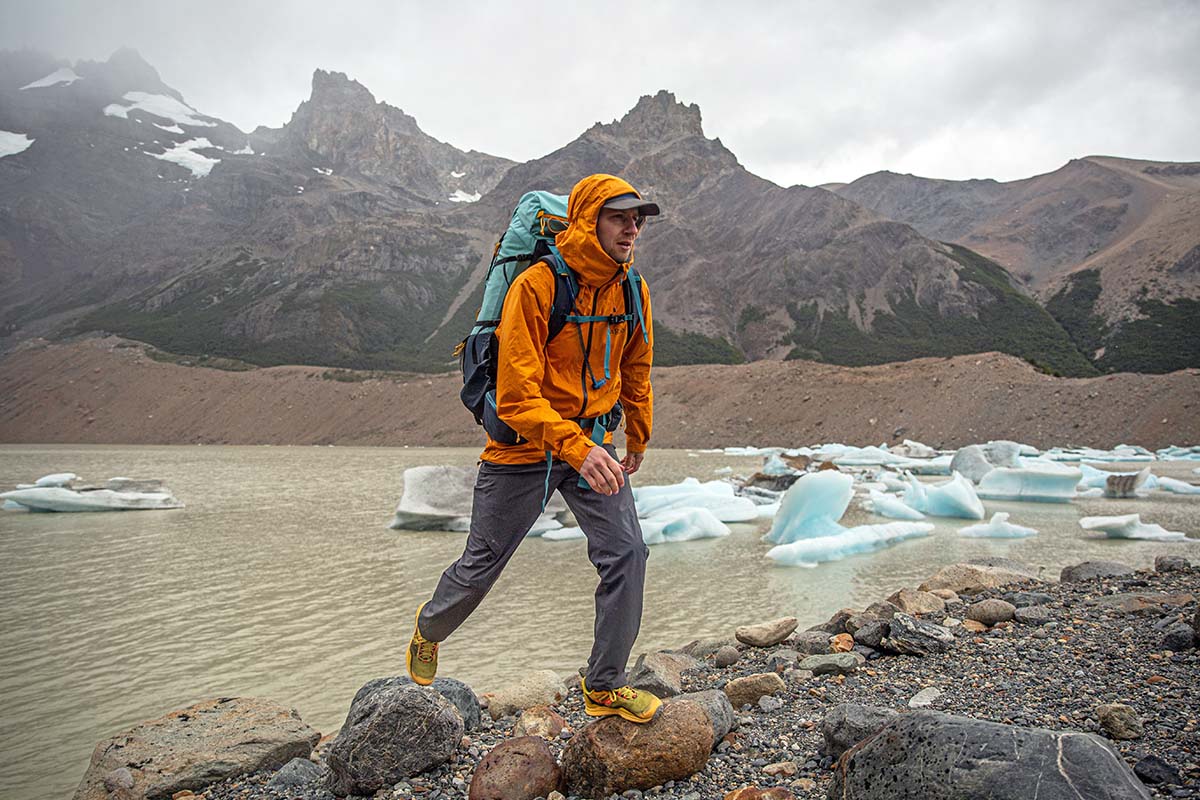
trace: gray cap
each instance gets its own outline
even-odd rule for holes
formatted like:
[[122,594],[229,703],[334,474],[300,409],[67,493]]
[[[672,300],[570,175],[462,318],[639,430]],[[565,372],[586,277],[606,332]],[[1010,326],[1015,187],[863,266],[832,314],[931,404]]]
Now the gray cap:
[[638,209],[640,214],[644,216],[655,216],[661,214],[659,206],[655,203],[647,201],[632,193],[626,193],[610,199],[603,204],[603,208],[622,210]]

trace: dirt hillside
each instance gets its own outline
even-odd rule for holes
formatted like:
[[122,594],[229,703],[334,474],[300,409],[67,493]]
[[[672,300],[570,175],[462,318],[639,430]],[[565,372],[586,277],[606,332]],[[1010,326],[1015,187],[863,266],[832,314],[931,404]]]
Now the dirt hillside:
[[[805,362],[758,362],[746,365],[658,368],[652,374],[657,398],[652,446],[705,448],[733,445],[794,446],[836,441],[862,445],[913,439],[944,448],[1005,437],[1038,446],[1139,444],[1150,448],[1200,442],[1200,370],[1190,369],[1164,375],[1118,374],[1086,379],[1063,379],[1041,374],[1019,359],[995,352],[855,368]],[[65,344],[32,343],[0,360],[0,443],[293,444],[472,446],[482,443],[482,434],[457,400],[458,375],[367,374],[298,365],[237,372],[153,360],[142,345],[114,338],[96,338]]]

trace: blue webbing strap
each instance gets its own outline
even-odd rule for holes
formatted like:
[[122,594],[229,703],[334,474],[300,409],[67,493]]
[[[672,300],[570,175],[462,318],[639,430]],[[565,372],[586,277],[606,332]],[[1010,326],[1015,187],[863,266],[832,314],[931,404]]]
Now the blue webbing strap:
[[[593,419],[592,421],[593,425],[590,438],[593,443],[598,446],[603,446],[611,411]],[[591,490],[591,486],[581,474],[578,483],[580,488],[586,490]],[[588,420],[578,420],[582,424]]]
[[636,313],[637,322],[642,327],[644,342],[648,344],[648,332],[645,324],[642,307],[641,278],[637,272],[631,268],[629,278],[632,282],[632,289],[634,297],[634,305]]
[[550,489],[550,479],[552,464],[552,451],[546,450],[547,469],[544,481],[544,491],[540,514],[544,512],[548,502],[548,497]]

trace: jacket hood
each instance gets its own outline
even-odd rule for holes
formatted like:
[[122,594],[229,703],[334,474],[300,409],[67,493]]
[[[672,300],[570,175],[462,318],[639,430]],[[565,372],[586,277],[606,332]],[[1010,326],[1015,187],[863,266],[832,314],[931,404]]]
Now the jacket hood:
[[622,265],[615,261],[601,248],[596,233],[596,222],[603,204],[614,197],[630,193],[641,196],[629,183],[615,176],[604,174],[594,174],[579,181],[572,189],[568,203],[568,228],[556,236],[556,245],[563,258],[584,284],[599,286],[619,276],[623,277],[634,259]]

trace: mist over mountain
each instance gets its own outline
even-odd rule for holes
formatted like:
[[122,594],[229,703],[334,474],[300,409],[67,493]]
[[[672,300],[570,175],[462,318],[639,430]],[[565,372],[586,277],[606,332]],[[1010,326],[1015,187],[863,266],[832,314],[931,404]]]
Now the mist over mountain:
[[[1197,269],[1188,270],[1182,228],[1197,231],[1196,176],[1183,165],[1129,165],[1117,159],[1073,161],[1053,183],[935,182],[882,173],[836,189],[781,187],[749,173],[719,140],[705,137],[700,109],[665,91],[643,97],[621,120],[595,125],[554,152],[524,164],[457,148],[424,134],[416,120],[341,73],[316,70],[310,93],[283,127],[246,132],[192,108],[133,51],[121,50],[106,62],[69,63],[31,52],[0,54],[0,128],[25,147],[0,157],[0,348],[10,348],[26,338],[107,331],[142,340],[174,353],[235,358],[255,364],[307,363],[366,368],[442,370],[473,317],[491,250],[518,197],[533,187],[566,193],[581,176],[595,172],[619,173],[664,207],[638,242],[637,264],[652,287],[660,363],[723,362],[801,357],[850,364],[1002,349],[1052,371],[1086,375],[1105,359],[1078,330],[1092,320],[1055,319],[1039,304],[1091,286],[1083,276],[1095,268],[1102,288],[1092,306],[1106,321],[1109,308],[1196,297]],[[1159,359],[1145,369],[1168,369],[1200,362],[1186,355],[1170,363]],[[1171,243],[1149,249],[1156,231]]]

